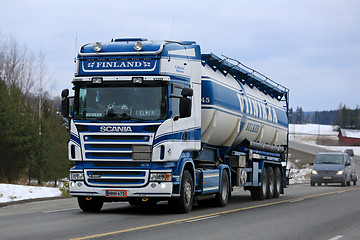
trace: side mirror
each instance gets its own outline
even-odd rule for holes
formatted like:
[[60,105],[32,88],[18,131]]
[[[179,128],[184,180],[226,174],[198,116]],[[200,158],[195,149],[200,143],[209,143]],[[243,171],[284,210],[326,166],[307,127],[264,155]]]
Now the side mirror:
[[351,161],[350,163],[349,161],[345,163],[345,166],[351,166]]
[[61,94],[62,99],[63,98],[67,98],[69,95],[69,89],[64,89]]
[[64,89],[61,94],[62,98],[61,110],[63,117],[64,117],[68,118],[69,116],[69,104],[70,106],[68,95],[69,95],[69,91],[68,89]]
[[186,118],[191,116],[191,107],[192,103],[191,99],[188,98],[184,96],[180,98],[180,107],[179,111],[180,115],[180,118]]
[[182,89],[181,95],[184,97],[189,97],[193,96],[193,89],[189,88],[186,88]]
[[315,164],[312,162],[310,162],[309,165],[312,166]]

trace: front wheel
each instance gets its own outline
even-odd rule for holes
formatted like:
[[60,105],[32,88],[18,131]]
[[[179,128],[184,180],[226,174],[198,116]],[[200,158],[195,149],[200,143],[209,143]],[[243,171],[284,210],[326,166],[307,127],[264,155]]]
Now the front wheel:
[[224,207],[227,205],[229,197],[229,188],[230,184],[229,181],[229,177],[228,172],[224,169],[222,173],[221,182],[220,191],[217,195],[216,193],[215,201],[216,199],[216,204],[220,207]]
[[81,210],[85,212],[98,212],[100,211],[102,207],[104,202],[98,198],[94,197],[78,197],[78,204]]
[[171,206],[175,207],[176,212],[181,213],[189,213],[191,210],[193,205],[194,193],[194,181],[192,176],[188,170],[184,170],[184,172],[182,178],[180,189],[180,196],[178,199],[170,200],[169,203]]

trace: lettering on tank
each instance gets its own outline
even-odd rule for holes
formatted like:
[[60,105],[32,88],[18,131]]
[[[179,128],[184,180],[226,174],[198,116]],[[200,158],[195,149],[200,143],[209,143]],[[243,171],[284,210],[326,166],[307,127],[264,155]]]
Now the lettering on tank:
[[270,106],[263,101],[258,101],[254,99],[252,99],[242,94],[237,93],[237,97],[239,101],[240,111],[249,115],[262,119],[269,121],[269,122],[278,123],[278,121],[276,111],[274,107]]

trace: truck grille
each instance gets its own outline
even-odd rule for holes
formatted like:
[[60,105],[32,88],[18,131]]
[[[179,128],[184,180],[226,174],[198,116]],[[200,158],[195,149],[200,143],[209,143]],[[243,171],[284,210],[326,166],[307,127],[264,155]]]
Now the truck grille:
[[151,145],[153,140],[153,133],[135,133],[131,134],[127,133],[80,133],[81,140],[83,144],[83,156],[85,176],[86,183],[90,186],[111,187],[139,187],[147,184],[149,178],[150,166],[152,151]]

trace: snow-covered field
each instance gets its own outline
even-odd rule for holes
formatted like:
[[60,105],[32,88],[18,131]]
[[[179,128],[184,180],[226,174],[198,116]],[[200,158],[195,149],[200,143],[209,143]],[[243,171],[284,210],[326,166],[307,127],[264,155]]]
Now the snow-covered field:
[[[41,198],[56,197],[61,196],[61,191],[57,188],[30,186],[15,185],[11,184],[0,184],[0,203],[11,202],[22,200],[31,199]],[[336,137],[338,132],[334,131],[334,126],[325,125],[309,124],[292,124],[289,126],[290,136],[291,140],[295,141],[299,141],[306,144],[312,145],[316,145],[315,137],[323,136]],[[309,181],[308,175],[310,175],[311,167],[307,166],[302,169],[296,169],[291,162],[290,165],[292,179],[290,180],[290,184],[305,183]],[[330,150],[337,151],[343,151],[348,148],[352,148],[356,155],[360,155],[360,147],[326,146],[321,146],[320,146]]]

